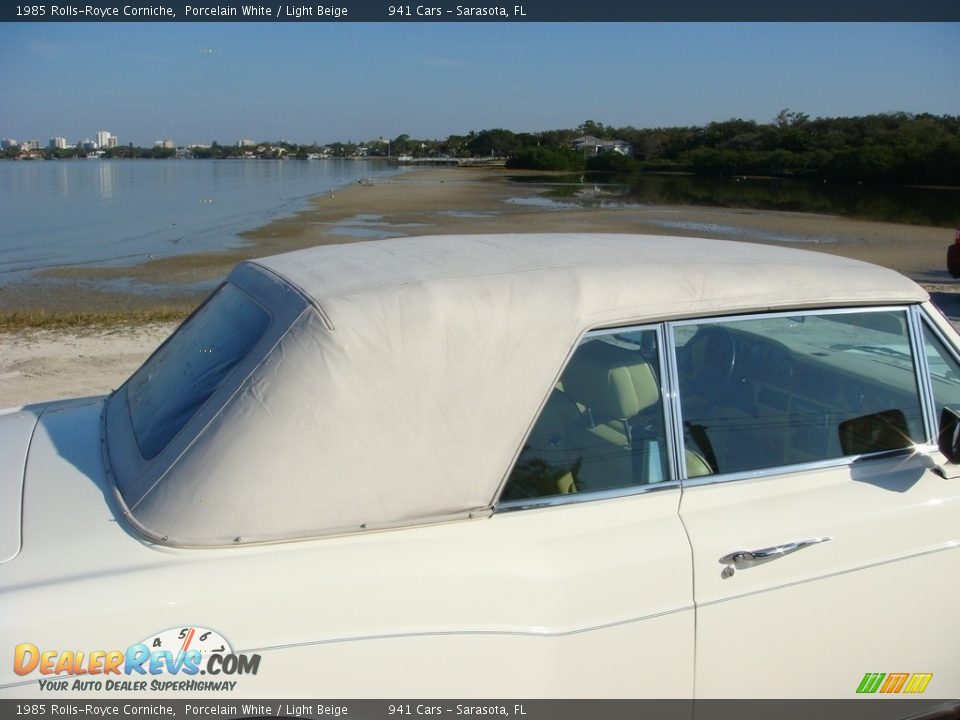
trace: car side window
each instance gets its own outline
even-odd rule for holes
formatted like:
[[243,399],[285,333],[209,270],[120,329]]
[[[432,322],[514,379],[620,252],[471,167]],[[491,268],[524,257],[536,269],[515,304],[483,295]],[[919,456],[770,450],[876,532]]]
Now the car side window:
[[936,414],[938,419],[944,408],[948,407],[960,413],[960,365],[934,331],[924,323],[923,330],[924,352],[926,356],[934,399]]
[[677,324],[673,329],[683,433],[688,461],[692,454],[701,458],[711,473],[736,473],[901,449],[925,442],[926,435],[906,310],[887,310],[759,316],[701,323]]
[[658,333],[654,328],[592,335],[579,345],[555,386],[528,437],[506,484],[501,501],[620,489],[657,483],[668,479],[664,415],[661,393]]

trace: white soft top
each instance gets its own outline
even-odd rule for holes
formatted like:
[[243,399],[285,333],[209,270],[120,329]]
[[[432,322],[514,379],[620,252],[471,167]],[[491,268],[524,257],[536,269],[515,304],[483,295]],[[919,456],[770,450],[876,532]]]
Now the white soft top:
[[681,318],[778,309],[912,303],[928,299],[915,283],[888,269],[834,256],[758,244],[659,236],[542,234],[405,238],[312,248],[240,264],[230,278],[243,288],[255,274],[294,285],[303,308],[289,325],[252,349],[258,360],[237,369],[166,451],[144,465],[136,496],[123,496],[134,523],[154,537],[179,545],[212,545],[283,540],[450,519],[489,511],[534,419],[580,337],[590,329]]
[[406,285],[435,285],[453,281],[464,290],[489,283],[493,277],[516,274],[531,293],[569,297],[570,282],[580,290],[603,288],[600,293],[580,293],[575,312],[579,317],[611,314],[619,321],[631,307],[639,310],[634,318],[660,319],[690,305],[695,314],[751,308],[761,309],[770,304],[812,306],[884,301],[915,301],[926,298],[926,293],[911,281],[889,269],[841,257],[770,245],[666,236],[595,234],[541,234],[529,235],[434,236],[323,246],[255,260],[298,286],[320,306],[332,312],[340,300],[369,295],[372,303]]

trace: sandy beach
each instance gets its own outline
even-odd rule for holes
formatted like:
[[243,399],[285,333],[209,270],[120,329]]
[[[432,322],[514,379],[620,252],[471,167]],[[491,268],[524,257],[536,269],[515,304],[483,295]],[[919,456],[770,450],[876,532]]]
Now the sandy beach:
[[[185,287],[222,278],[238,261],[314,245],[427,234],[552,232],[615,232],[697,236],[785,245],[841,255],[888,266],[924,284],[949,316],[958,317],[954,283],[944,270],[944,256],[954,232],[940,228],[892,224],[814,214],[680,206],[620,205],[603,197],[603,189],[586,185],[581,191],[592,206],[548,201],[541,186],[507,181],[518,173],[497,168],[446,168],[414,171],[368,184],[359,184],[314,198],[309,209],[242,235],[247,244],[240,249],[158,260],[126,268],[65,267],[49,270],[37,282],[0,291],[0,315],[18,311],[108,313],[173,309],[187,313],[206,293]],[[104,393],[120,384],[173,329],[173,323],[59,330],[24,329],[0,334],[0,408],[29,402]],[[96,287],[99,280],[129,277],[149,290],[136,293],[103,292]]]

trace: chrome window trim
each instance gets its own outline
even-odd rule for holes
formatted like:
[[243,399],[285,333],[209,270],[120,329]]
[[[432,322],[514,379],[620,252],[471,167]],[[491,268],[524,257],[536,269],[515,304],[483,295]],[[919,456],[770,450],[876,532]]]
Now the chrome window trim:
[[676,392],[676,364],[675,353],[667,350],[667,343],[672,340],[672,331],[667,323],[659,323],[658,328],[658,348],[659,354],[661,399],[664,421],[665,438],[668,460],[668,477],[671,482],[680,482],[680,478],[686,475],[685,455],[682,447],[678,447],[678,437],[682,441],[682,435],[678,435],[676,430],[679,419],[677,411],[678,399]]
[[494,509],[494,514],[523,510],[527,510],[576,504],[595,501],[614,499],[639,495],[670,489],[680,489],[680,483],[677,479],[652,484],[629,486],[607,490],[591,491],[561,495],[547,496],[540,498],[527,498],[505,501],[496,505]]
[[665,323],[664,331],[665,347],[668,342],[670,350],[666,367],[666,372],[669,390],[663,394],[668,401],[664,405],[669,407],[668,411],[669,423],[667,432],[670,452],[674,459],[676,475],[672,476],[682,483],[687,478],[686,453],[683,437],[682,413],[680,407],[677,356],[675,349],[674,323]]
[[684,489],[708,485],[738,481],[760,479],[811,471],[854,466],[860,463],[901,458],[907,459],[917,455],[928,456],[937,449],[935,444],[926,443],[908,448],[851,456],[845,456],[838,458],[787,465],[734,473],[722,473],[694,478],[686,478],[681,482]]
[[[918,305],[909,307],[911,338],[915,360],[914,364],[917,375],[918,387],[925,424],[928,443],[936,444],[939,433],[939,420],[936,416],[936,405],[930,375],[930,370],[924,345],[923,326],[923,321]],[[949,345],[942,342],[945,347]]]
[[852,306],[828,308],[799,308],[785,311],[779,310],[768,312],[761,311],[745,314],[724,315],[683,319],[670,321],[666,324],[673,326],[715,324],[719,322],[737,322],[743,320],[752,320],[768,318],[786,318],[804,316],[821,316],[863,313],[900,311],[909,312],[910,308],[916,306],[907,304],[891,305]]

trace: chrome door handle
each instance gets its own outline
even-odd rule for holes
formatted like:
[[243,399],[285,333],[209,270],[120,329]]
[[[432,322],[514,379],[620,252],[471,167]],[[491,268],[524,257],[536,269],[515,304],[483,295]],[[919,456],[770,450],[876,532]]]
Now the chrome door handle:
[[720,563],[727,566],[749,567],[767,562],[790,554],[807,547],[832,540],[832,538],[824,536],[751,551],[745,550],[734,551],[723,556],[719,559]]

